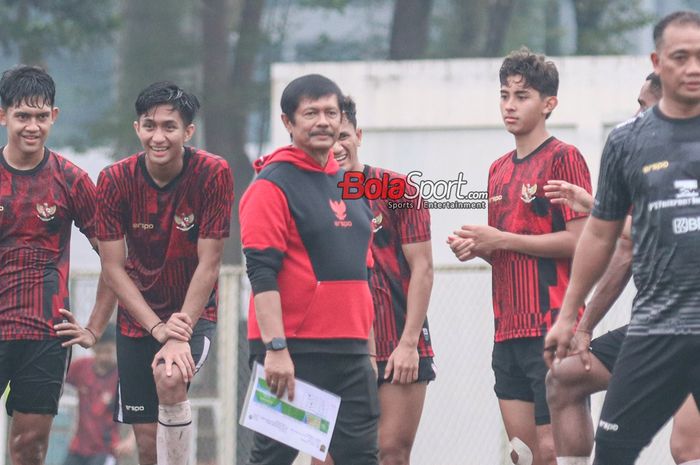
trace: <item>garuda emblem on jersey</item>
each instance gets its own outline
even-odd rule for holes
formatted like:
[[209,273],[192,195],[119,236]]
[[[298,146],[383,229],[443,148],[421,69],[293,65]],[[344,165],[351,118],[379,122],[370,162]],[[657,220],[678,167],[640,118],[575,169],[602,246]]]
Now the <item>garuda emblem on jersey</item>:
[[174,217],[174,221],[176,224],[176,228],[182,231],[187,231],[191,229],[194,225],[194,220],[195,218],[193,213],[189,214],[182,213],[181,215],[175,214]]
[[380,212],[380,214],[373,218],[372,221],[373,229],[373,233],[375,233],[382,229],[382,224],[383,216]]
[[345,228],[352,227],[352,221],[346,220],[347,216],[347,206],[343,200],[335,201],[329,198],[329,204],[331,209],[335,215],[336,220],[333,224],[337,227]]
[[530,203],[536,198],[535,194],[536,194],[538,188],[537,184],[530,185],[526,183],[522,185],[521,195],[520,199],[526,203]]
[[338,220],[342,221],[346,219],[346,206],[343,200],[336,201],[330,200],[329,201],[330,206],[335,215]]
[[54,219],[56,211],[56,205],[50,206],[45,202],[42,204],[36,204],[36,209],[38,213],[38,218],[44,222],[50,221]]

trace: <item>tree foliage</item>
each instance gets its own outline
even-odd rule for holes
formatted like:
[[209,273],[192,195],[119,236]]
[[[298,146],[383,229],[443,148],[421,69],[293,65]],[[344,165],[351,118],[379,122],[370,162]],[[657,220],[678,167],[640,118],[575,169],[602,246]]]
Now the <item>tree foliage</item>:
[[97,42],[106,42],[111,40],[111,33],[117,24],[113,0],[1,0],[0,5],[0,42],[6,54],[18,51],[21,62],[28,64],[44,64],[44,59],[48,54],[63,50],[81,50]]
[[647,24],[652,20],[652,16],[643,10],[640,0],[574,0],[577,30],[576,45],[576,55],[593,55],[623,53],[630,44],[626,34]]

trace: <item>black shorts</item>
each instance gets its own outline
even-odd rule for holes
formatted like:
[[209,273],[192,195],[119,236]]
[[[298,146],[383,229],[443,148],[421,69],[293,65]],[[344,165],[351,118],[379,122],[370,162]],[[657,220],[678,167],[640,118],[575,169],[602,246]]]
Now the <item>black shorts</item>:
[[[323,353],[292,354],[295,371],[295,376],[341,396],[341,403],[329,450],[336,465],[378,465],[378,442],[377,438],[379,410],[378,392],[374,371],[367,355],[351,355]],[[253,449],[250,454],[249,465],[291,465],[299,451],[255,432]],[[264,364],[264,353],[253,358],[260,363]]]
[[[428,382],[436,380],[436,373],[437,369],[432,357],[424,357],[419,359],[418,376],[417,380],[414,382]],[[384,379],[384,376],[387,363],[386,361],[377,361],[378,375],[378,385],[380,386],[385,383],[390,383],[393,379],[393,372],[389,379]]]
[[[155,382],[151,365],[156,354],[163,347],[157,340],[152,337],[131,338],[123,335],[117,330],[117,359],[119,378],[117,389],[117,402],[115,403],[114,420],[121,423],[155,423],[158,418],[158,398]],[[190,343],[190,350],[196,366],[195,372],[199,370],[206,360],[209,353],[209,349],[216,331],[216,324],[208,320],[200,319],[195,326]]]
[[495,343],[492,354],[492,366],[495,376],[495,383],[494,390],[498,398],[502,400],[517,400],[534,403],[536,425],[545,425],[550,423],[550,415],[546,399],[545,378],[548,370],[543,358],[543,337],[534,337],[532,338],[519,338]]
[[99,454],[86,456],[72,453],[69,452],[63,464],[64,465],[116,465],[117,462],[115,457],[110,454]]
[[62,339],[49,339],[47,340],[22,340],[0,341],[0,396],[4,392],[9,382],[10,390],[6,405],[7,412],[10,417],[15,410],[21,413],[56,415],[65,377],[70,361],[71,350],[61,347]]
[[[674,413],[683,402],[689,393],[693,394],[697,404],[700,396],[700,335],[665,336],[626,336],[608,387],[596,435],[596,458],[600,452],[604,457],[612,451],[617,454],[619,450],[631,451],[629,460],[613,459],[621,463],[632,463],[643,447],[649,443],[655,434]],[[598,463],[610,463],[610,459]]]
[[592,340],[590,346],[592,354],[601,361],[601,362],[611,374],[627,332],[628,325],[626,325],[612,330],[603,335]]

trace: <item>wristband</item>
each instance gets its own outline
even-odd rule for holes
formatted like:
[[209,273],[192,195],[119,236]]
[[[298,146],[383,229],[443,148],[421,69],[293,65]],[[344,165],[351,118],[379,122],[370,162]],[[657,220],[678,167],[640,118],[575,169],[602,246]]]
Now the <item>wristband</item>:
[[153,335],[153,330],[160,325],[166,324],[162,321],[159,321],[159,322],[152,326],[150,330],[149,329],[149,333],[152,337]]
[[90,333],[93,337],[94,341],[93,344],[97,343],[98,338],[93,330],[86,326],[84,329]]

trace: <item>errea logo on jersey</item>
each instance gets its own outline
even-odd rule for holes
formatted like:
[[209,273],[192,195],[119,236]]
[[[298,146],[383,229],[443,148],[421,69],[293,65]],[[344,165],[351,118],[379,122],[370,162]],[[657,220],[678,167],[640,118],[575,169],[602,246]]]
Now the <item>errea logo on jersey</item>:
[[133,229],[137,229],[150,230],[154,229],[154,224],[148,223],[133,223],[132,226]]
[[329,199],[329,204],[331,209],[334,213],[337,219],[333,224],[337,227],[341,227],[345,228],[352,227],[352,221],[346,220],[347,216],[346,209],[346,204],[342,199],[338,201],[334,201],[331,199]]
[[139,412],[143,412],[145,409],[145,407],[141,405],[125,405],[125,409],[128,411]]

